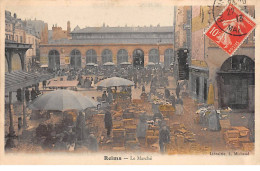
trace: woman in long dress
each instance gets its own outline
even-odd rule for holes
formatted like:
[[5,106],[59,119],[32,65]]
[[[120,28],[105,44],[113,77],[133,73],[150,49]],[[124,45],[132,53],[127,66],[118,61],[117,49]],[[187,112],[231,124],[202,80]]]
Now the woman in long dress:
[[209,130],[214,131],[219,131],[221,127],[220,126],[219,115],[214,108],[213,106],[209,115],[208,120],[209,125],[208,126]]

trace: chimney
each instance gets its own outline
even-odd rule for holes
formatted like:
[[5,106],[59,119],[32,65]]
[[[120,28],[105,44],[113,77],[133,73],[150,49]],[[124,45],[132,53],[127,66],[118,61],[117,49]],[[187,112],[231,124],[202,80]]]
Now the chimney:
[[69,38],[71,30],[70,24],[70,21],[68,21],[67,24],[67,35]]

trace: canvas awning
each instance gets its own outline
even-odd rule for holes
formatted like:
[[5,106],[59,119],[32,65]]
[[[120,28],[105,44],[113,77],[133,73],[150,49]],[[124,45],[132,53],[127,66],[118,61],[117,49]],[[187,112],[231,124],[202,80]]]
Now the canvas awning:
[[22,88],[30,86],[34,84],[36,84],[45,80],[48,80],[54,77],[54,76],[49,74],[31,73],[26,72],[22,71],[13,71],[11,72],[6,72],[5,75],[5,90],[6,92],[15,91],[20,88]]
[[77,86],[79,82],[80,81],[51,81],[47,87],[65,87],[63,88],[70,87],[77,87]]

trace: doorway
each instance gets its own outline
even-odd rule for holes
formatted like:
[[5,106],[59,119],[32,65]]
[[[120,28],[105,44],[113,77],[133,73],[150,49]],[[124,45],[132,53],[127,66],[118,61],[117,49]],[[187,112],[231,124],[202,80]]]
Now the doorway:
[[133,53],[133,66],[136,68],[143,68],[144,66],[144,54],[143,50],[139,49],[135,49]]

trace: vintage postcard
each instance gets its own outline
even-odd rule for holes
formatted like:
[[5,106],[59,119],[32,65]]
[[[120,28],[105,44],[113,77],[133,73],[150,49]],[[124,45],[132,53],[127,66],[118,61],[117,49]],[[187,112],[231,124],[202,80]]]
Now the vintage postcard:
[[147,165],[170,164],[260,164],[259,123],[260,119],[258,115],[259,79],[259,63],[257,58],[260,54],[259,45],[260,3],[256,0],[168,0],[162,1],[148,0],[0,0],[1,34],[0,53],[1,64],[0,97],[1,103],[0,133],[1,137],[0,164],[63,164],[67,165],[82,164],[120,165],[125,164]]

